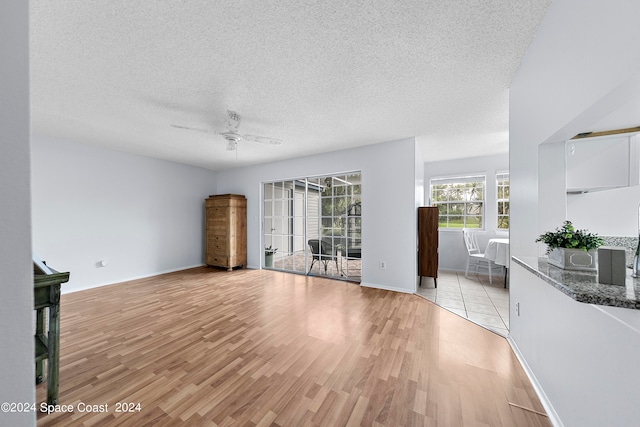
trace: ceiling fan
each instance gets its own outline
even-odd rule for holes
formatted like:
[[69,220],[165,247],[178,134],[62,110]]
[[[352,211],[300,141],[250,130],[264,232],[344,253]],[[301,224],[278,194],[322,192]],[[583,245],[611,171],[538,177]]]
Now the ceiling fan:
[[218,134],[222,136],[227,140],[227,144],[226,148],[228,151],[232,151],[236,150],[238,142],[243,140],[248,141],[274,145],[281,145],[282,141],[280,140],[261,136],[251,135],[242,135],[238,133],[239,126],[242,119],[241,115],[231,110],[227,110],[228,115],[227,120],[227,132],[221,132],[195,128],[172,124],[170,126],[181,129],[194,130],[205,132]]

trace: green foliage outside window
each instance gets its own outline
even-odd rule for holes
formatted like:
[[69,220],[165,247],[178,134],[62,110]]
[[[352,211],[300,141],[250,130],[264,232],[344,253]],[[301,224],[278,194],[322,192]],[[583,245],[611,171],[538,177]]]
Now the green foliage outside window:
[[439,228],[483,228],[484,210],[485,186],[484,177],[478,177],[478,180],[461,180],[461,182],[453,182],[449,180],[445,183],[440,183],[436,180],[433,181],[431,189],[432,197],[432,205],[438,207],[439,211]]
[[497,186],[497,217],[498,221],[497,225],[498,229],[509,229],[509,192],[510,188],[509,175],[508,173],[503,173],[501,174],[497,174],[496,178]]
[[321,178],[319,184],[321,188],[320,197],[322,221],[321,235],[326,236],[339,236],[346,237],[348,229],[350,230],[349,237],[360,239],[361,192],[360,175],[349,176],[329,177]]

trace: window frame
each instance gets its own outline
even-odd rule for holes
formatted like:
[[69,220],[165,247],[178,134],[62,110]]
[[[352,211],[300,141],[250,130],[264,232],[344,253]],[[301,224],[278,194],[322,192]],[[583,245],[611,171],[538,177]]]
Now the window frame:
[[[510,171],[497,171],[495,175],[496,189],[496,230],[501,231],[509,231],[509,207],[507,209],[507,214],[500,213],[500,203],[507,203],[507,206],[509,206],[510,199]],[[507,185],[503,187],[508,189],[508,197],[499,198],[500,192],[500,179],[506,177]],[[507,217],[507,227],[505,228],[500,227],[501,218]]]
[[[454,217],[462,217],[462,227],[454,227],[442,226],[443,220],[443,214],[439,210],[439,229],[444,230],[462,230],[462,228],[472,228],[479,231],[486,231],[486,207],[487,199],[486,195],[487,185],[487,178],[486,173],[478,173],[465,175],[432,177],[430,180],[430,198],[431,206],[438,206],[442,204],[446,204],[449,210],[449,205],[456,204],[463,204],[460,215],[452,215],[448,212],[444,215],[446,218],[446,224],[449,225],[449,218]],[[440,185],[466,185],[472,183],[482,184],[482,199],[477,199],[457,200],[452,198],[444,200],[438,200],[434,195],[434,187]],[[480,212],[474,215],[470,214],[468,204],[480,204],[481,208]],[[466,219],[475,217],[479,217],[480,225],[479,227],[474,226],[470,227]],[[463,195],[463,199],[469,196]]]

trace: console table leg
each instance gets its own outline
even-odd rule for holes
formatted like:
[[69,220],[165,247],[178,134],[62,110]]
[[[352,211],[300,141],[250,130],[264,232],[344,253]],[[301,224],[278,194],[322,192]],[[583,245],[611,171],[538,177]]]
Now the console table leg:
[[[36,312],[36,326],[35,337],[44,337],[44,316],[43,309],[37,309]],[[36,375],[35,380],[36,384],[42,383],[44,379],[44,360],[40,360],[35,363]]]
[[48,344],[48,354],[49,352],[48,363],[47,390],[47,403],[50,405],[56,405],[58,401],[59,371],[59,347],[60,343],[59,330],[59,312],[60,290],[60,286],[51,286],[51,300],[53,303],[49,308],[49,321]]

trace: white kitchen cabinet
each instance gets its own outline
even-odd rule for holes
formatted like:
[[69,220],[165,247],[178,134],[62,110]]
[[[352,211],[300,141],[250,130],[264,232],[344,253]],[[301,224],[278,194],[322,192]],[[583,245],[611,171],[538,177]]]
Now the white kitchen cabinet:
[[638,134],[612,135],[566,141],[566,181],[567,193],[574,194],[638,185],[640,176],[638,165]]

